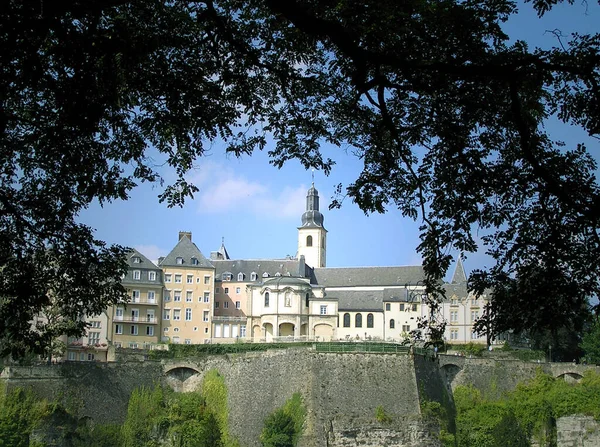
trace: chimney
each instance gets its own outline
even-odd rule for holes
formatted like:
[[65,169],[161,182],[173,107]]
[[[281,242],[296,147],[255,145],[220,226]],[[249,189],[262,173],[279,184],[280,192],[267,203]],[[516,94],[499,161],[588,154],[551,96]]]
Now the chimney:
[[180,231],[179,234],[179,240],[180,240],[184,237],[188,237],[191,242],[192,240],[192,232],[182,231]]

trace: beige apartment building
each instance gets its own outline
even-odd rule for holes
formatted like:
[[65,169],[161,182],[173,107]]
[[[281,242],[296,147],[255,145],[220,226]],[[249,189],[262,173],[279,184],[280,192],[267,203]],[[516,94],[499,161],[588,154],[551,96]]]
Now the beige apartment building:
[[122,282],[127,291],[127,302],[112,307],[109,311],[111,317],[112,335],[112,343],[115,348],[143,348],[160,341],[161,320],[160,315],[163,293],[162,270],[137,250],[133,250],[128,256],[128,272]]
[[196,344],[203,343],[211,338],[211,324],[212,316],[215,269],[212,263],[206,258],[192,241],[192,232],[179,232],[179,242],[166,257],[159,259],[159,265],[163,270],[165,288],[163,300],[162,319],[162,334],[161,341],[176,344],[182,343],[189,344]]

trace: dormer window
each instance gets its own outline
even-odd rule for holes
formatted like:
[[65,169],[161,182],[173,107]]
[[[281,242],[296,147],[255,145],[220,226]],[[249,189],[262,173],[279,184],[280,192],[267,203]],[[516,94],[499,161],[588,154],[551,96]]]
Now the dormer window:
[[176,260],[176,264],[178,265],[182,265],[183,263],[183,258],[181,257],[177,257]]
[[275,275],[276,277],[280,277],[281,275],[280,271],[279,273],[278,271]]
[[226,272],[222,274],[222,280],[225,281],[231,281],[233,277],[233,274],[229,272]]
[[256,272],[252,272],[251,275],[251,281],[256,281],[258,277],[257,273]]
[[244,281],[245,277],[244,273],[240,272],[241,273],[238,273],[237,277],[237,281]]
[[262,275],[263,278],[267,278],[269,277],[269,273],[266,272],[265,271]]
[[137,256],[135,256],[132,258],[132,262],[136,264],[142,263],[141,262],[141,258]]
[[191,260],[191,264],[194,265],[198,265],[199,263],[198,259],[194,257],[192,257]]

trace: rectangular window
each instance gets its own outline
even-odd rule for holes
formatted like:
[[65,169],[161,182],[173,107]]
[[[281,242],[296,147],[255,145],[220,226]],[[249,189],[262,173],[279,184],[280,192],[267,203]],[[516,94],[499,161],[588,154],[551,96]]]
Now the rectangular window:
[[208,285],[209,283],[210,285],[210,276],[204,276],[204,284]]
[[89,332],[88,335],[88,344],[98,344],[100,341],[100,332]]
[[224,293],[227,294],[229,293],[229,288],[227,287],[224,288]]
[[240,325],[240,337],[246,337],[246,325]]
[[210,292],[204,292],[204,303],[209,303],[210,299]]
[[457,340],[458,338],[458,330],[454,329],[455,330],[451,330],[450,336],[451,340]]
[[147,294],[148,303],[155,303],[156,301],[155,295],[155,291],[148,291]]
[[400,305],[400,311],[404,311],[405,309],[405,305],[406,304],[402,303]]
[[235,307],[236,309],[240,309],[241,307],[241,303],[240,301],[236,301],[235,303]]
[[76,356],[75,352],[70,351],[69,353],[68,351],[68,360],[71,360],[72,361],[76,360]]
[[414,312],[418,311],[417,310],[417,304],[412,304],[412,309],[410,309]]
[[138,335],[138,326],[136,325],[131,325],[130,328],[130,334],[133,335]]
[[391,303],[386,303],[385,305],[385,309],[386,311],[390,311],[391,309]]
[[229,302],[227,301],[225,301],[223,305],[224,308],[227,309],[229,308]]
[[180,320],[180,309],[174,309],[173,312],[173,320],[176,321]]
[[146,335],[149,336],[154,336],[154,327],[152,326],[146,326]]
[[176,274],[175,277],[175,283],[182,283],[182,275],[180,274]]
[[121,324],[116,324],[115,327],[115,334],[123,334],[123,325]]
[[149,280],[151,281],[155,281],[156,279],[156,272],[152,271],[150,271],[149,274]]
[[240,287],[236,287],[236,294],[240,294],[241,293],[241,289]]
[[215,289],[215,293],[217,293],[217,294],[221,293],[221,288],[217,287]]
[[136,280],[140,280],[141,278],[141,271],[137,270],[134,270],[133,273],[133,279]]
[[327,306],[325,305],[321,305],[320,308],[320,315],[327,315]]
[[479,318],[479,311],[473,310],[475,311],[471,311],[471,321],[474,322]]
[[208,310],[204,310],[203,313],[203,320],[204,322],[208,322],[209,320],[209,312]]
[[215,301],[215,309],[218,309],[219,307],[219,302],[217,301]]
[[458,320],[458,311],[452,311],[450,312],[451,322],[457,322]]
[[408,332],[406,333],[410,332],[410,325],[402,325],[402,332]]
[[184,343],[188,345],[192,344],[191,343],[191,339],[185,339]]
[[170,283],[172,280],[172,275],[170,274],[165,274],[165,283]]
[[140,291],[138,290],[133,290],[132,293],[132,302],[137,303],[141,302],[140,301]]
[[193,291],[186,291],[186,302],[192,302],[193,300]]
[[187,284],[192,284],[193,282],[193,275],[188,275],[187,274],[186,279]]
[[164,309],[163,314],[163,320],[169,320],[170,318],[170,309]]
[[473,330],[471,337],[473,339],[478,339],[479,337],[479,335],[474,331]]
[[101,326],[101,322],[96,320],[92,321],[91,322],[91,327],[94,328],[100,328]]
[[170,296],[171,291],[169,290],[165,290],[163,299],[164,299],[165,302],[167,302],[171,300],[171,294]]
[[208,334],[209,330],[209,328],[207,327],[204,328],[204,333],[207,334]]
[[181,291],[174,291],[174,299],[173,297],[174,302],[181,302]]
[[155,322],[155,316],[153,308],[152,310],[148,309],[150,310],[147,310],[147,314],[146,319],[147,322]]
[[116,307],[115,319],[120,320],[122,320],[124,315],[124,309],[122,308]]
[[92,361],[95,360],[95,355],[92,353],[88,353],[87,361],[88,359],[88,361]]
[[173,344],[179,344],[180,340],[180,337],[178,336],[174,336],[172,339]]
[[192,319],[192,309],[190,308],[186,308],[185,311],[185,321],[191,321]]

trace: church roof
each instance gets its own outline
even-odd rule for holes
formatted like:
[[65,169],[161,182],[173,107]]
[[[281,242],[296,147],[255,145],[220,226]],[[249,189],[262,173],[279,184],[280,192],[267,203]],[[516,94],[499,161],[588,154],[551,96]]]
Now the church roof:
[[304,263],[296,259],[257,259],[255,260],[213,260],[212,262],[215,267],[215,276],[216,280],[221,280],[222,273],[231,273],[233,277],[232,281],[236,281],[239,273],[243,273],[245,277],[244,281],[249,282],[252,273],[257,273],[257,282],[264,281],[263,274],[268,274],[267,278],[275,277],[279,272],[280,276],[306,277]]
[[327,287],[344,287],[367,286],[417,285],[420,281],[422,283],[424,275],[422,266],[401,266],[397,267],[362,267],[326,268],[314,268],[311,283]]
[[371,291],[338,290],[336,291],[327,292],[327,298],[337,298],[338,302],[338,310],[340,313],[344,311],[362,311],[383,312],[383,290]]
[[[191,240],[187,234],[182,234],[177,244],[165,258],[160,263],[160,267],[171,266],[181,266],[187,268],[214,268],[213,264],[204,256],[198,248]],[[183,264],[177,263],[177,258],[183,258]],[[197,264],[193,264],[192,258],[197,260]]]

